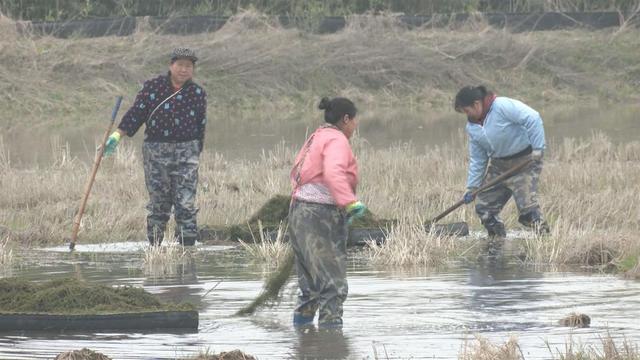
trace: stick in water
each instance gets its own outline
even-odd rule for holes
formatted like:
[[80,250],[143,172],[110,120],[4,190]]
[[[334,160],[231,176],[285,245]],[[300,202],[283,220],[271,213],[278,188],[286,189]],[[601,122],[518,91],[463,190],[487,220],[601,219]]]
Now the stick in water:
[[86,184],[83,197],[77,214],[74,221],[72,232],[71,241],[69,245],[70,251],[74,250],[81,221],[90,192],[98,169],[104,153],[105,144],[109,136],[122,100],[122,96],[117,96],[115,105],[112,112],[110,123],[105,133],[100,147],[96,155],[91,174]]

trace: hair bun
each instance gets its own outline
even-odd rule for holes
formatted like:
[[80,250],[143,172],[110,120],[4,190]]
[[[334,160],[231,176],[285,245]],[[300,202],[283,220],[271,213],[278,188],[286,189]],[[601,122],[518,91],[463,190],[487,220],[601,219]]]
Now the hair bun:
[[331,102],[329,98],[327,97],[323,97],[320,102],[318,106],[319,109],[322,110],[330,110],[331,106]]

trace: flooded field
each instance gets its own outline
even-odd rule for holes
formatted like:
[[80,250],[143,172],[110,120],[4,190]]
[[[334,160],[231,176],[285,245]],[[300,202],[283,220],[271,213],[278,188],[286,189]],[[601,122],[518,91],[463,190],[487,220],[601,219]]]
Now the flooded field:
[[[290,323],[295,299],[295,284],[292,276],[279,304],[262,310],[250,317],[236,317],[233,313],[253,299],[261,288],[263,278],[270,270],[249,260],[245,253],[232,247],[199,247],[167,276],[161,277],[145,274],[143,260],[143,243],[116,243],[107,245],[78,245],[76,253],[70,254],[65,247],[29,250],[17,254],[21,259],[11,274],[37,280],[74,276],[99,284],[141,286],[165,300],[193,302],[201,312],[198,333],[6,333],[0,334],[0,359],[50,359],[61,352],[86,347],[103,353],[115,359],[171,359],[195,355],[200,351],[221,352],[238,348],[261,359],[448,359],[457,358],[466,340],[472,342],[477,334],[497,344],[504,344],[512,334],[516,337],[526,359],[547,359],[552,357],[549,348],[562,352],[569,341],[601,348],[601,338],[608,335],[620,342],[625,338],[636,345],[640,340],[640,282],[624,280],[616,276],[574,271],[556,271],[538,270],[510,262],[489,265],[483,262],[458,264],[440,271],[379,269],[370,266],[357,249],[351,249],[348,273],[350,294],[345,305],[345,325],[342,333],[296,332]],[[557,321],[573,311],[591,316],[591,328],[578,329],[558,326]]]
[[[212,118],[206,136],[206,151],[221,153],[227,159],[258,159],[265,150],[270,150],[282,143],[295,148],[299,147],[307,136],[322,121],[320,113],[313,112],[314,116],[302,119],[294,115],[278,120],[260,118],[261,114],[256,114],[256,118],[250,118],[234,120]],[[359,132],[361,137],[375,149],[382,149],[392,145],[410,142],[418,148],[439,146],[449,143],[459,143],[463,138],[465,117],[453,111],[428,113],[387,109],[368,111],[363,108]],[[577,107],[539,109],[545,122],[545,130],[548,144],[561,142],[563,138],[588,138],[595,132],[601,132],[617,144],[637,140],[640,124],[637,120],[638,106],[620,106],[609,108],[583,106]],[[92,121],[92,128],[66,129],[62,132],[46,128],[35,128],[23,131],[14,131],[3,140],[13,163],[27,165],[35,163],[46,164],[66,146],[70,154],[88,162],[93,160],[93,148],[102,135],[107,124],[106,117],[104,122]],[[141,133],[132,138],[125,141],[135,143],[138,150],[143,138]]]

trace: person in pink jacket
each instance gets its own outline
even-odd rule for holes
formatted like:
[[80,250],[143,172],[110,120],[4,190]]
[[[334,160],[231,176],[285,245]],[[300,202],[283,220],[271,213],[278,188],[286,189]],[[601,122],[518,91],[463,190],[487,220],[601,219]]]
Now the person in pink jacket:
[[364,215],[366,208],[356,197],[356,188],[358,181],[357,163],[350,146],[349,141],[358,125],[356,117],[357,110],[353,102],[348,99],[339,97],[333,99],[323,98],[318,107],[324,111],[325,124],[321,125],[306,141],[297,156],[290,176],[293,190],[289,218],[289,230],[290,240],[296,259],[296,269],[298,277],[299,293],[293,320],[295,327],[312,326],[316,312],[319,312],[318,323],[319,328],[338,328],[342,326],[343,305],[348,293],[346,274],[348,224],[354,219]]

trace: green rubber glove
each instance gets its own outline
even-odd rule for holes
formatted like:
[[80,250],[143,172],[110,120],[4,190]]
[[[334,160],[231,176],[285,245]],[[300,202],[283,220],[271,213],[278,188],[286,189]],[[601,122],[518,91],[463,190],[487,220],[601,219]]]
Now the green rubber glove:
[[104,155],[104,156],[108,156],[113,154],[121,138],[121,134],[117,131],[114,131],[108,138],[105,144]]
[[356,201],[349,204],[345,207],[345,209],[347,213],[347,221],[349,225],[353,222],[353,220],[363,217],[365,214],[367,209],[365,205],[361,202],[360,201]]

